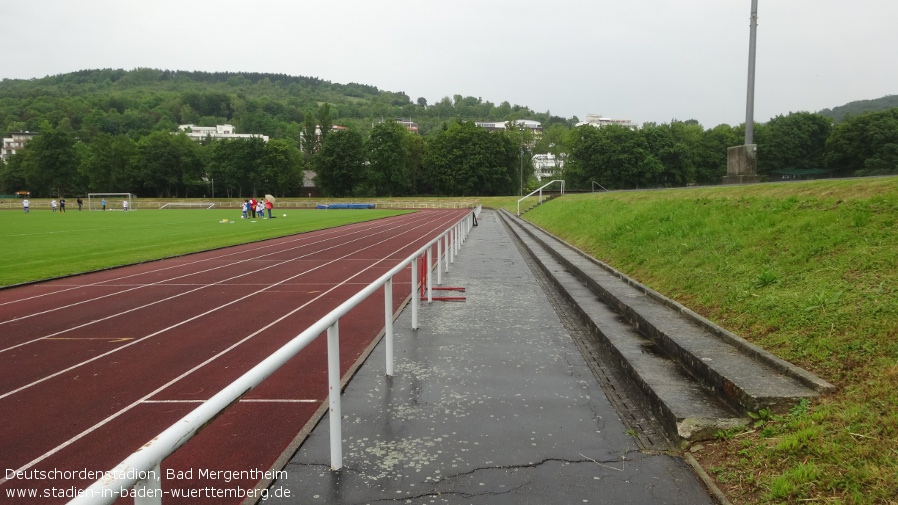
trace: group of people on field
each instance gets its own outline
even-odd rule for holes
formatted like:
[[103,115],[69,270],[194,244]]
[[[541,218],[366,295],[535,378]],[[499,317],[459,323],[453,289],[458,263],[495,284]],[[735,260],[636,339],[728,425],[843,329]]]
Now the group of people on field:
[[[51,199],[50,206],[53,213],[57,212],[57,210],[62,213],[66,212],[66,201],[64,198],[60,198],[58,202],[55,198]],[[27,198],[23,198],[22,205],[23,209],[26,214],[30,213],[30,200]],[[83,200],[79,197],[76,201],[78,206],[78,210],[81,211],[83,206]],[[105,199],[104,201],[104,211],[105,209]]]
[[[66,200],[62,197],[57,201],[54,197],[50,202],[51,211],[55,213],[58,211],[62,213],[66,212]],[[22,205],[23,209],[26,214],[30,213],[30,200],[26,198],[22,200]],[[122,207],[125,212],[129,211],[130,205],[129,200],[122,200]],[[83,201],[80,197],[76,199],[78,210],[81,211],[83,206]],[[104,197],[101,201],[101,210],[107,210],[107,201]]]
[[[273,207],[273,203],[270,199],[257,200],[253,197],[242,204],[242,218],[245,219],[251,218],[255,219],[258,215],[259,218],[266,219],[265,214],[267,209],[267,219],[273,219],[272,211]],[[66,202],[64,198],[60,198],[60,200],[52,199],[50,205],[52,212],[65,212],[66,208]],[[23,209],[26,214],[30,212],[30,202],[28,198],[24,198],[22,202]],[[127,199],[122,201],[123,210],[127,212],[129,209],[129,203]],[[107,200],[102,198],[100,204],[103,211],[107,210]],[[83,200],[79,197],[77,200],[78,210],[82,210]]]
[[273,204],[270,199],[256,200],[254,196],[253,198],[244,201],[242,205],[242,219],[256,218],[258,214],[259,218],[265,219],[265,212],[267,209],[267,219],[271,219],[273,218],[272,214]]

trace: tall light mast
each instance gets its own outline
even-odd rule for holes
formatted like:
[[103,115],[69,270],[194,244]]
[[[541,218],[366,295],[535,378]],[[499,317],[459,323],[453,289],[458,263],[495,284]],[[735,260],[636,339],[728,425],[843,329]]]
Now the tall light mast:
[[757,24],[757,8],[758,0],[752,0],[751,9],[750,32],[748,69],[747,99],[746,112],[745,135],[745,145],[753,144],[754,107],[755,70],[756,48]]

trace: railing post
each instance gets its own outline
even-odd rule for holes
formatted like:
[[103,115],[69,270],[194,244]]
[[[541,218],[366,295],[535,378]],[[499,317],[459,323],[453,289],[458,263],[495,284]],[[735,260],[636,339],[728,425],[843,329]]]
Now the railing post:
[[394,336],[392,302],[393,297],[392,282],[392,277],[384,283],[384,288],[385,328],[386,369],[386,375],[392,377],[394,374]]
[[449,232],[444,233],[442,240],[445,242],[445,272],[448,273],[449,271],[449,265],[450,251],[449,244],[450,246]]
[[161,505],[162,501],[161,472],[160,463],[156,463],[152,471],[146,475],[148,475],[147,479],[139,481],[134,485],[134,505]]
[[427,281],[427,299],[428,303],[432,303],[432,297],[433,287],[431,271],[432,263],[432,247],[428,247],[426,253],[425,262],[426,260],[426,269],[425,269]]
[[442,236],[436,241],[437,253],[436,273],[437,275],[437,285],[442,285]]
[[417,288],[418,280],[418,258],[416,257],[412,260],[411,267],[411,294],[412,322],[412,329],[414,330],[418,329],[418,286]]
[[340,369],[339,346],[339,320],[332,325],[327,330],[329,397],[330,447],[331,451],[331,470],[338,470],[342,468],[342,430],[341,426],[342,418],[340,392]]
[[447,256],[446,261],[446,270],[448,273],[450,264],[453,260],[453,252],[452,231],[451,229],[447,231],[446,238],[446,252]]

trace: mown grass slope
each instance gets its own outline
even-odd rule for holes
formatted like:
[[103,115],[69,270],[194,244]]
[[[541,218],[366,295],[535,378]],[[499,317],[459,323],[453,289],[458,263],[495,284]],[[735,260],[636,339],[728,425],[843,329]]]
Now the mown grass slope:
[[[719,433],[716,441],[702,445],[694,454],[734,503],[896,503],[898,497],[898,177],[668,190],[567,195],[526,213],[529,220],[749,340],[837,385],[837,392],[813,402],[797,405],[788,416],[772,416],[762,411],[750,431]],[[509,208],[509,201],[483,202]]]

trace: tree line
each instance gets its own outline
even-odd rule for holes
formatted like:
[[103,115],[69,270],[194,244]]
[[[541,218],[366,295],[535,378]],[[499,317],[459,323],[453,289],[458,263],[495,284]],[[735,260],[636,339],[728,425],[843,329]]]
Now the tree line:
[[426,138],[410,132],[401,123],[386,121],[374,125],[366,136],[354,129],[329,130],[318,125],[330,123],[327,104],[320,108],[319,121],[306,121],[297,140],[251,138],[193,141],[183,132],[152,132],[136,140],[126,135],[99,134],[89,142],[80,141],[71,131],[44,123],[40,135],[34,137],[0,169],[0,193],[9,193],[27,188],[34,197],[63,197],[95,192],[130,192],[141,196],[238,198],[269,193],[279,196],[304,196],[306,174],[314,174],[315,189],[327,196],[400,196],[425,194],[482,196],[514,194],[521,165],[514,135],[493,134],[471,122],[452,122],[438,135]]
[[[574,126],[577,118],[563,119],[504,102],[498,105],[459,95],[430,104],[422,97],[413,103],[407,95],[358,84],[339,85],[317,79],[264,74],[177,72],[140,69],[83,71],[31,81],[3,80],[0,84],[0,132],[36,131],[41,133],[0,169],[0,194],[29,189],[34,196],[59,196],[108,191],[167,197],[238,197],[264,193],[286,196],[302,195],[305,173],[316,173],[315,186],[326,196],[508,195],[536,187],[531,160],[533,154],[550,153],[566,161],[563,176],[571,189],[591,189],[595,183],[609,189],[664,187],[719,183],[726,172],[726,148],[743,143],[744,126],[720,125],[707,129],[694,120],[644,124],[641,128]],[[898,107],[850,116],[838,123],[823,114],[801,112],[782,115],[754,127],[761,175],[772,180],[785,171],[824,169],[835,175],[893,175],[898,164]],[[176,133],[178,124],[235,124],[240,132],[268,134],[272,140],[250,139],[196,142]],[[405,116],[424,126],[417,136],[389,118]],[[505,121],[506,130],[489,132],[474,125],[473,120]],[[539,134],[517,126],[516,119],[538,119],[544,126]],[[334,123],[348,128],[331,132]]]

